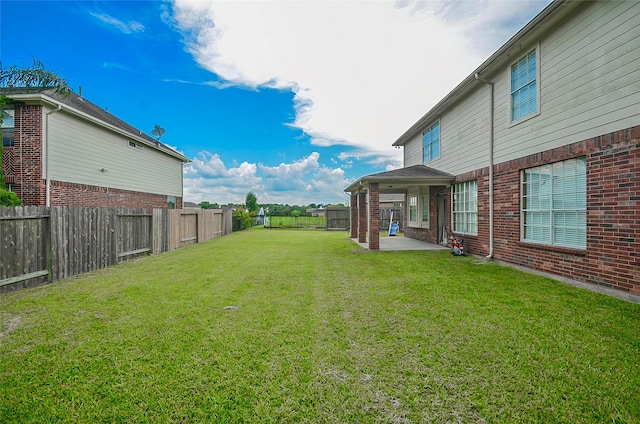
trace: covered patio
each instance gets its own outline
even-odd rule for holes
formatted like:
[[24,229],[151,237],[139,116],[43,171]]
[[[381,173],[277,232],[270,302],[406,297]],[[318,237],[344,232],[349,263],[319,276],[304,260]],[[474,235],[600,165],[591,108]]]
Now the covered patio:
[[[367,175],[357,180],[349,186],[344,191],[350,194],[350,237],[369,250],[433,250],[426,246],[446,247],[449,228],[448,217],[448,198],[453,175],[422,165],[418,165],[385,172]],[[380,194],[394,194],[399,193],[416,200],[420,197],[425,205],[419,205],[406,201],[404,209],[405,219],[405,237],[380,237]],[[409,202],[415,208],[408,214],[409,205]],[[423,214],[419,217],[418,210]]]

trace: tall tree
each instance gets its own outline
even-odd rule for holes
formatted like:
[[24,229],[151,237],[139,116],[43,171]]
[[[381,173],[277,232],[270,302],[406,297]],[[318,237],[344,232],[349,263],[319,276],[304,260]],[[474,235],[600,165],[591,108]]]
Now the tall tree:
[[257,196],[251,191],[247,193],[245,201],[245,205],[247,209],[249,212],[253,212],[258,210]]

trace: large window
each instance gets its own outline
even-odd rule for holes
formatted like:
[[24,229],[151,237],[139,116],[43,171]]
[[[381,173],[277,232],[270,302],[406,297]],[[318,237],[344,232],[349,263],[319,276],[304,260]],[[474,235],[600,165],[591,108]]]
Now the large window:
[[524,170],[522,174],[522,240],[538,243],[570,247],[582,249],[586,248],[586,159],[578,158]]
[[429,128],[429,129],[424,132],[422,136],[423,148],[423,163],[426,163],[432,160],[437,159],[440,155],[440,125],[438,121]]
[[423,195],[422,198],[422,208],[421,212],[422,216],[422,222],[428,222],[429,220],[429,195]]
[[478,222],[477,213],[478,209],[477,194],[477,181],[468,181],[463,183],[455,184],[453,196],[453,231],[457,233],[464,234],[477,235],[478,227]]
[[516,121],[538,111],[538,86],[537,77],[538,73],[536,48],[524,56],[511,66],[511,121]]
[[413,222],[417,222],[417,205],[418,207],[417,201],[418,197],[416,195],[413,195],[409,196],[409,221]]
[[14,109],[3,109],[2,112],[2,122],[1,126],[2,136],[2,145],[5,147],[9,147],[14,146],[14,134],[15,120]]

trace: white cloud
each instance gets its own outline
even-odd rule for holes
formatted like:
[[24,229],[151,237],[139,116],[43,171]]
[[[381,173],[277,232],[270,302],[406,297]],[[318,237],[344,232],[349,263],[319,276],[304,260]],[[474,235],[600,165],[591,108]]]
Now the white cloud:
[[174,24],[185,34],[188,49],[200,65],[232,84],[254,87],[262,86],[289,89],[295,94],[296,117],[293,125],[305,131],[319,147],[342,144],[357,148],[359,157],[385,157],[387,167],[401,160],[401,152],[390,147],[402,133],[549,2],[532,0],[508,1],[487,0],[459,1],[442,0],[424,1],[370,2],[308,1],[212,2],[200,0],[173,0]]
[[301,160],[295,161],[289,164],[282,163],[275,167],[271,167],[260,165],[262,171],[266,177],[270,177],[284,179],[291,179],[302,178],[307,173],[317,170],[319,167],[318,160],[320,156],[318,152],[313,152],[307,157]]
[[347,197],[341,190],[350,183],[344,172],[358,162],[389,170],[402,166],[402,151],[390,145],[406,130],[546,5],[551,0],[526,0],[332,1],[237,1],[173,0],[171,16],[163,15],[164,22],[183,33],[186,46],[199,65],[217,75],[217,80],[208,83],[222,89],[234,85],[253,89],[261,87],[289,90],[294,94],[295,117],[292,126],[302,129],[322,153],[324,146],[344,145],[344,151],[333,162],[334,169],[321,164],[319,153],[315,152],[301,159],[276,166],[244,163],[231,168],[226,167],[219,156],[204,152],[189,165],[185,177],[185,200],[242,202],[249,189],[256,193],[260,202],[303,204],[311,202],[343,202]]
[[125,22],[107,14],[103,13],[94,12],[90,12],[91,15],[100,21],[117,29],[122,32],[127,34],[144,32],[145,28],[144,25],[134,20],[129,21]]
[[184,166],[184,200],[198,203],[204,201],[223,203],[243,203],[249,191],[253,191],[258,198],[259,203],[276,203],[304,205],[310,203],[344,203],[347,199],[342,189],[350,183],[341,168],[329,168],[319,164],[320,155],[316,151],[304,158],[288,163],[282,163],[274,167],[244,162],[235,167],[227,168],[218,154],[202,152],[191,162]]

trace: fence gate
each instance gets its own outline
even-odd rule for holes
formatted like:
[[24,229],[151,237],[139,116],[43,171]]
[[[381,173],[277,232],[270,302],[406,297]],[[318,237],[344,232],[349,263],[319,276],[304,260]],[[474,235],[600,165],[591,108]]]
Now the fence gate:
[[327,208],[325,214],[326,212],[326,220],[327,230],[342,230],[347,231],[350,227],[350,208]]

